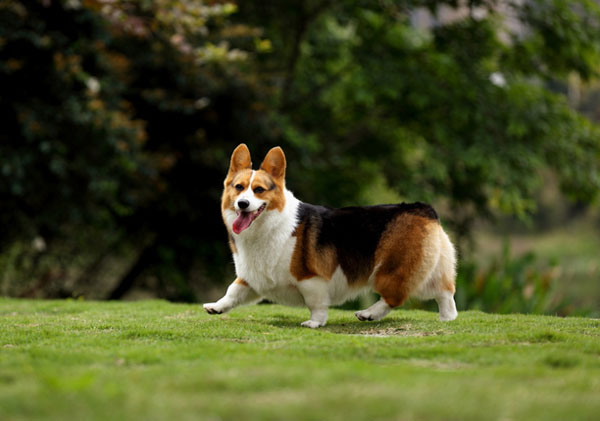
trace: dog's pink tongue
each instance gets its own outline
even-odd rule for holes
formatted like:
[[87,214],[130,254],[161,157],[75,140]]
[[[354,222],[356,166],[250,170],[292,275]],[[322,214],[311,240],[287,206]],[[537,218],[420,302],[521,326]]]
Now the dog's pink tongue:
[[238,216],[234,221],[232,227],[234,233],[239,234],[244,230],[248,228],[252,222],[253,218],[252,219],[252,214],[249,212],[241,212]]

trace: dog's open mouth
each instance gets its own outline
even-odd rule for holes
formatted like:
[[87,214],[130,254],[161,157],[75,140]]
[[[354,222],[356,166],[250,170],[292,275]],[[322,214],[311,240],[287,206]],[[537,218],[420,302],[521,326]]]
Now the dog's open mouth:
[[251,212],[242,211],[238,212],[237,217],[234,221],[232,228],[235,234],[239,234],[250,226],[255,219],[262,213],[266,206],[266,203],[259,208],[255,211]]

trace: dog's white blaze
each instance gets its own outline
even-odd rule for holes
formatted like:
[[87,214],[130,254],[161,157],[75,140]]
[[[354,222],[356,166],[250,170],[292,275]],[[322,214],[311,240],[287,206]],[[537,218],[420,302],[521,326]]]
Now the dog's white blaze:
[[[265,201],[257,198],[254,193],[251,186],[256,174],[256,170],[253,170],[248,186],[237,198],[235,201],[235,208],[238,212],[241,210],[238,205],[238,201],[243,199],[248,200],[249,204],[248,208],[244,209],[244,211],[249,212],[253,212],[259,209],[265,202]],[[235,218],[237,215],[233,217]]]

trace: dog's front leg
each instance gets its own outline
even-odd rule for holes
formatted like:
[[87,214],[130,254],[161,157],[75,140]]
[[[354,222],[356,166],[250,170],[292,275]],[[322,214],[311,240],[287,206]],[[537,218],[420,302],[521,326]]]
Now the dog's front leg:
[[324,326],[327,322],[328,314],[329,299],[328,282],[321,278],[311,278],[298,282],[298,288],[302,295],[306,306],[310,309],[311,313],[310,319],[300,324],[304,327],[315,328]]
[[202,306],[209,314],[219,314],[228,312],[233,308],[244,304],[248,304],[259,301],[261,297],[243,280],[238,277],[228,288],[224,297],[214,303],[207,303]]

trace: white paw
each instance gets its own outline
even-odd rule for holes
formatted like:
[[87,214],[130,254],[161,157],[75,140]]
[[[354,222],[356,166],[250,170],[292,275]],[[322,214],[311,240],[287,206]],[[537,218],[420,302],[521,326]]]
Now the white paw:
[[225,306],[221,305],[218,303],[205,303],[207,304],[203,304],[203,308],[210,314],[219,314],[226,313],[230,309]]
[[449,321],[455,320],[456,319],[458,314],[456,310],[452,311],[449,311],[444,313],[440,313],[440,321],[444,322]]
[[383,317],[378,317],[378,315],[374,314],[367,309],[366,310],[358,311],[354,315],[361,321],[376,321],[381,319]]
[[356,311],[355,316],[361,321],[376,321],[380,320],[388,314],[392,309],[382,298],[380,300],[368,308],[360,311]]
[[312,329],[324,326],[325,324],[325,322],[320,322],[312,320],[308,320],[306,321],[301,323],[301,326],[306,327],[312,328]]

